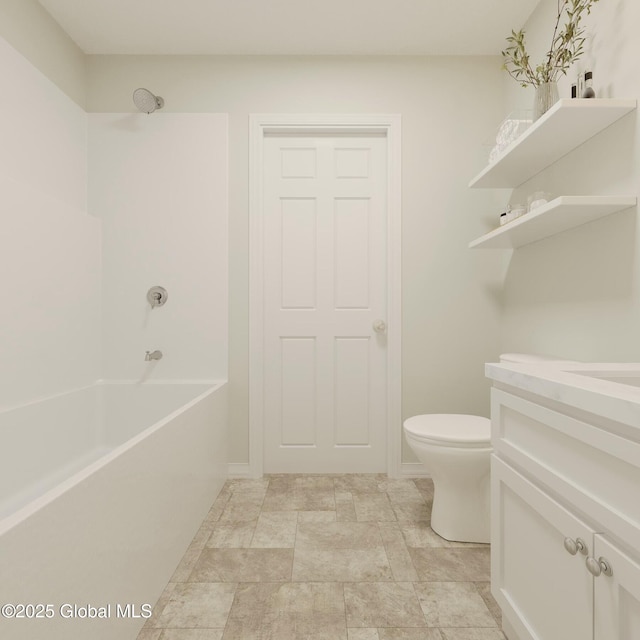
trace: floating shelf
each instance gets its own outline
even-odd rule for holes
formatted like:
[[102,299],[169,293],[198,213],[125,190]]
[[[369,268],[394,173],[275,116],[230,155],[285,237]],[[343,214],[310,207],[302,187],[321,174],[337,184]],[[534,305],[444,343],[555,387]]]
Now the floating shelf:
[[514,188],[520,185],[628,113],[636,109],[637,104],[636,100],[603,99],[561,99],[533,124],[498,157],[470,182],[470,188]]
[[618,196],[561,196],[510,222],[471,242],[468,248],[507,249],[516,248],[542,239],[636,205],[637,201],[636,197]]

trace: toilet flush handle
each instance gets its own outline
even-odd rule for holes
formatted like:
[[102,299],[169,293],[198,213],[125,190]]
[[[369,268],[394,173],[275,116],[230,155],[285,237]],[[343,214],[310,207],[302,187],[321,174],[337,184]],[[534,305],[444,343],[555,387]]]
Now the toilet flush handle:
[[387,326],[384,320],[378,319],[373,322],[373,328],[375,332],[381,334],[386,332]]

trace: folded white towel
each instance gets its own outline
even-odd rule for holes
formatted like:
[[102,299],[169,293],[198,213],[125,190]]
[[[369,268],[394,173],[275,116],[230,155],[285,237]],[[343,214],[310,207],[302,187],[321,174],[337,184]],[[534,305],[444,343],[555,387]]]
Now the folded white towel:
[[499,146],[506,147],[525,131],[527,127],[531,124],[532,120],[514,119],[506,119],[502,124],[499,129],[496,137],[496,141]]

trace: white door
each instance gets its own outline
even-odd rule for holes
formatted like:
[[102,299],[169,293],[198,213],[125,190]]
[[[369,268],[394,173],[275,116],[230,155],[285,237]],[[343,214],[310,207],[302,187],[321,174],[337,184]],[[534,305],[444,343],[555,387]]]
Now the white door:
[[387,320],[387,141],[384,135],[270,135],[265,136],[263,173],[264,285],[264,472],[381,472],[386,470],[387,396],[387,356],[385,327]]

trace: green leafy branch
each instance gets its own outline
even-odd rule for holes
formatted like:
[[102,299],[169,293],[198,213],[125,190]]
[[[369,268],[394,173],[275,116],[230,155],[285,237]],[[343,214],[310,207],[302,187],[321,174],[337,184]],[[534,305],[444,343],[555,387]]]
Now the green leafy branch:
[[[580,23],[584,15],[589,15],[593,5],[600,0],[558,0],[558,12],[550,49],[546,55],[545,60],[534,68],[531,65],[529,55],[526,50],[524,30],[514,31],[506,38],[508,45],[502,53],[504,63],[503,68],[517,81],[524,87],[529,85],[538,86],[543,83],[556,81],[561,74],[566,74],[570,66],[583,55],[585,39],[584,35],[585,29]],[[560,23],[564,15],[567,19],[564,28],[560,29]]]

